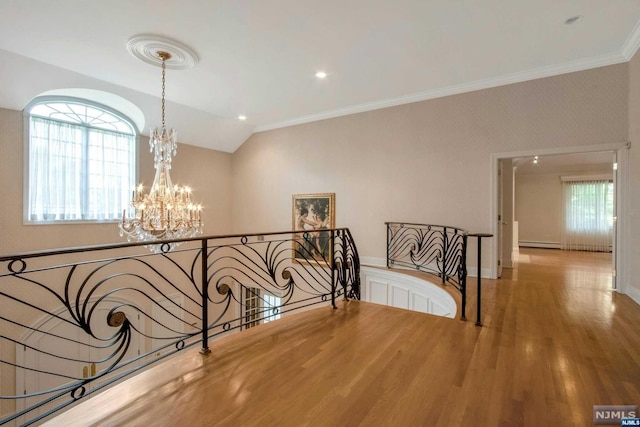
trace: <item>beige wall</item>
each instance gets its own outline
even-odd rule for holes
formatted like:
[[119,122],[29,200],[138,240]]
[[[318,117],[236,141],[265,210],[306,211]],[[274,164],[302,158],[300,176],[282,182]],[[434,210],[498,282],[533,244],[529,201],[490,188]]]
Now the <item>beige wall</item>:
[[559,247],[562,240],[563,216],[563,203],[561,175],[611,174],[611,164],[605,164],[601,165],[586,165],[578,167],[574,167],[567,171],[543,174],[516,174],[515,191],[516,220],[519,221],[519,240],[525,247],[529,243],[551,244],[549,247]]
[[628,184],[630,195],[627,206],[628,210],[627,223],[628,227],[629,245],[622,255],[626,258],[629,269],[626,275],[628,279],[627,292],[640,304],[640,259],[640,52],[637,52],[629,64],[630,83],[629,94],[629,138],[631,145],[629,152],[629,180]]
[[[291,195],[295,193],[336,192],[336,225],[350,227],[358,244],[361,257],[385,258],[385,221],[407,221],[456,225],[474,231],[490,231],[490,154],[532,149],[578,146],[626,141],[628,128],[627,99],[629,75],[627,63],[384,109],[254,134],[233,156],[233,228],[237,232],[291,228]],[[474,245],[471,245],[469,265],[475,268]]]
[[[0,254],[6,255],[19,252],[43,249],[121,242],[126,241],[119,236],[117,223],[52,225],[23,225],[23,117],[22,112],[4,109],[0,109],[0,201],[0,229],[2,233],[0,240]],[[178,151],[173,163],[172,178],[176,184],[190,184],[194,189],[195,199],[201,202],[204,206],[203,218],[206,234],[225,234],[231,231],[230,205],[231,201],[231,155],[198,147],[180,144]],[[141,181],[148,185],[152,182],[154,174],[152,155],[149,151],[148,138],[140,137],[140,157],[139,176]]]
[[519,223],[519,242],[526,243],[543,243],[559,246],[562,239],[562,189],[559,174],[529,175],[520,175],[516,173],[516,190],[515,205],[516,217]]

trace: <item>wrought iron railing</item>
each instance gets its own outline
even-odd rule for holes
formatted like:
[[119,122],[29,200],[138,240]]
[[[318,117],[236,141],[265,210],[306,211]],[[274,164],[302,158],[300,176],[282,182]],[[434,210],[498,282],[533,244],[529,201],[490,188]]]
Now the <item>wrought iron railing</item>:
[[448,226],[391,222],[386,222],[387,230],[387,268],[400,267],[412,269],[431,274],[440,278],[443,285],[450,284],[461,293],[461,319],[466,320],[466,283],[467,273],[466,260],[468,231],[459,228]]
[[[349,230],[343,228],[311,232],[291,232],[239,235],[168,241],[161,248],[168,250],[171,242],[181,242],[179,248],[171,252],[151,253],[140,244],[124,244],[39,252],[0,257],[0,424],[32,424],[158,361],[199,344],[202,353],[209,353],[209,340],[234,331],[238,331],[289,312],[318,304],[335,305],[337,297],[360,299],[359,260],[356,247]],[[262,304],[268,297],[271,304]]]

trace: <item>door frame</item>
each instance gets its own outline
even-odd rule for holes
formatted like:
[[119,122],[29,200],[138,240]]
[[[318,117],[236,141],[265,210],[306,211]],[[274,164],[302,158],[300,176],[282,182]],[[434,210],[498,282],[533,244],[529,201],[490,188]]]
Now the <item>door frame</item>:
[[498,162],[498,176],[497,183],[498,187],[497,198],[497,213],[494,217],[496,224],[496,232],[494,234],[497,246],[496,277],[500,278],[502,275],[503,264],[504,244],[503,240],[504,236],[504,175],[504,164],[501,158]]
[[[54,328],[63,321],[54,317],[49,314],[45,314],[32,323],[33,330],[30,329],[23,332],[18,341],[21,343],[27,343],[31,338],[43,333],[39,330],[44,327],[48,322],[52,322],[47,332]],[[20,395],[20,390],[26,390],[26,385],[25,370],[16,367],[15,376],[16,395]],[[137,307],[132,301],[118,297],[111,296],[104,299],[103,302],[109,302],[121,305],[129,305]],[[16,364],[23,365],[25,356],[23,346],[17,343],[15,348],[16,358]],[[61,305],[50,313],[56,316],[68,312],[68,307]],[[25,400],[18,398],[16,401],[16,412],[24,410],[25,406]],[[138,342],[139,350],[146,353],[146,340],[142,338]],[[142,331],[146,331],[146,318],[141,316],[139,326]],[[92,304],[98,301],[102,297],[93,297],[85,300]],[[16,419],[16,423],[21,425],[26,421],[24,415]],[[90,339],[88,335],[86,339]]]
[[496,219],[499,211],[499,184],[498,180],[499,160],[504,159],[522,157],[532,157],[536,155],[552,155],[586,153],[592,152],[609,151],[615,152],[617,161],[616,198],[616,206],[617,216],[615,246],[615,263],[617,291],[624,294],[627,292],[628,274],[628,257],[629,249],[627,200],[629,192],[628,175],[628,151],[631,146],[631,142],[621,142],[619,143],[600,144],[581,146],[563,147],[540,149],[529,149],[520,151],[495,153],[491,154],[490,178],[491,188],[489,225],[491,233],[496,237],[489,239],[489,274],[491,279],[496,279],[498,274],[497,261],[499,259],[498,252],[499,245],[497,241],[498,232]]

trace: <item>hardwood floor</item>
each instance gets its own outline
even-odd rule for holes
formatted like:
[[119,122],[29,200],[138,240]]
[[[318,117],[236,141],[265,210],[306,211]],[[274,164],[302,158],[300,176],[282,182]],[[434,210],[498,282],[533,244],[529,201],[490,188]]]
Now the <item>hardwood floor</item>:
[[[83,403],[53,420],[48,425],[258,426],[359,426],[592,426],[593,404],[640,404],[640,306],[627,297],[610,291],[610,255],[531,249],[523,251],[516,269],[506,270],[502,280],[483,280],[483,327],[476,327],[473,296],[466,322],[355,301],[340,304],[339,309],[322,308],[296,314],[215,342],[208,357],[191,350]],[[475,290],[475,280],[470,278],[470,289]]]

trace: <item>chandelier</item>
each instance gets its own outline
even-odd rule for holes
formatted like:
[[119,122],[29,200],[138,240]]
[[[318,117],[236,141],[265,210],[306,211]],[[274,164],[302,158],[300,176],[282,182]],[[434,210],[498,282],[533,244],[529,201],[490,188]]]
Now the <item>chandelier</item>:
[[[167,130],[165,124],[165,81],[166,61],[171,58],[171,53],[159,50],[156,54],[161,61],[162,73],[162,124],[161,129],[151,129],[150,136],[150,151],[154,153],[155,177],[147,195],[143,192],[144,188],[142,184],[137,185],[133,190],[129,210],[124,209],[122,220],[119,225],[121,237],[126,235],[128,241],[156,241],[174,239],[191,238],[203,233],[203,225],[201,217],[202,206],[193,201],[190,187],[173,185],[170,175],[172,157],[176,155],[177,149],[177,133],[175,129]],[[179,243],[174,242],[166,245],[152,244],[146,246],[154,252],[165,252],[175,248]]]

